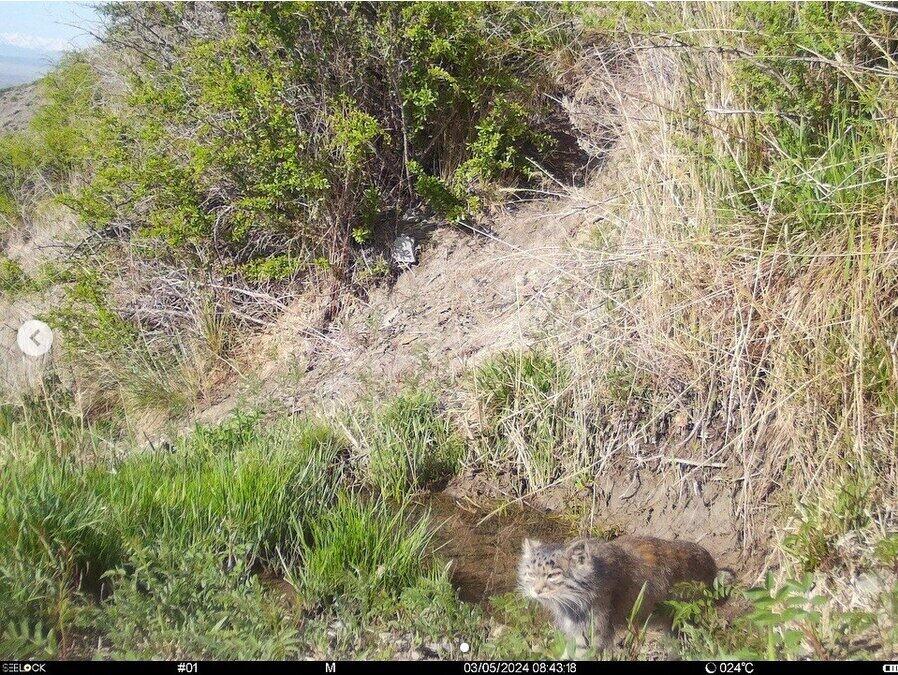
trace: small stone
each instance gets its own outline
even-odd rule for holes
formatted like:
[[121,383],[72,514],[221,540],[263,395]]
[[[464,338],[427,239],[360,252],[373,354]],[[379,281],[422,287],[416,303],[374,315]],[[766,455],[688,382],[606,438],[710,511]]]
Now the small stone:
[[396,263],[410,265],[415,263],[417,259],[416,252],[417,254],[415,240],[409,236],[404,234],[396,237],[391,248],[392,257]]

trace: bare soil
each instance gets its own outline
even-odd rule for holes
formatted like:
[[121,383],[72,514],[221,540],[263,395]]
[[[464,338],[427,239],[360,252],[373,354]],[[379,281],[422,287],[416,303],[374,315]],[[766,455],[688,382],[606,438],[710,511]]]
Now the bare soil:
[[39,104],[40,96],[37,83],[32,83],[10,87],[0,91],[0,133],[6,133],[23,131],[27,126],[36,109]]

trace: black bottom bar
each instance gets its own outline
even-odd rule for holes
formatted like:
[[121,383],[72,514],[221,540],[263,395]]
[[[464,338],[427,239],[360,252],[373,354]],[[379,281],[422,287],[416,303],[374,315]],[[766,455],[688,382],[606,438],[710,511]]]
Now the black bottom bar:
[[895,663],[879,662],[840,662],[712,661],[641,662],[614,661],[440,661],[432,662],[344,661],[238,662],[216,661],[44,661],[2,662],[0,673],[27,675],[63,675],[73,673],[107,673],[167,675],[203,675],[265,673],[274,675],[304,673],[327,675],[391,672],[436,675],[632,675],[646,673],[673,675],[767,675],[787,671],[792,675],[852,672],[861,675],[866,674],[898,673],[898,658]]

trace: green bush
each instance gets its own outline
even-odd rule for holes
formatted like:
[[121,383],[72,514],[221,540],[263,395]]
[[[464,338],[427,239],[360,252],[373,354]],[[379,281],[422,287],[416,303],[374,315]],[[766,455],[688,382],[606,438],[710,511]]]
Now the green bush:
[[30,121],[27,131],[0,135],[0,214],[8,218],[14,218],[18,210],[17,205],[25,189],[33,188],[39,176],[51,182],[61,182],[83,167],[90,153],[95,114],[96,79],[94,73],[83,58],[77,55],[65,57],[58,67],[40,81],[40,90],[44,101]]
[[839,537],[850,531],[862,528],[869,523],[868,506],[875,487],[870,476],[847,467],[845,473],[838,477],[833,487],[824,486],[811,498],[804,498],[797,505],[793,529],[782,538],[783,549],[792,556],[802,572],[812,572],[834,562],[835,544]]
[[[818,660],[869,659],[880,647],[888,651],[895,639],[895,621],[898,616],[894,606],[894,592],[884,587],[867,610],[845,610],[834,605],[834,600],[818,587],[813,576],[805,575],[799,579],[786,579],[779,583],[769,572],[761,586],[747,589],[726,587],[718,582],[711,588],[696,589],[688,595],[664,603],[672,612],[674,630],[679,638],[675,646],[678,656],[688,659],[760,660],[798,660],[810,657]],[[739,607],[739,612],[720,605],[726,597],[728,605]]]
[[39,149],[33,137],[25,133],[11,133],[0,135],[0,178],[5,198],[4,214],[10,216],[15,214],[15,196],[25,183],[36,171],[42,167],[42,160]]
[[97,78],[93,70],[84,58],[76,54],[66,57],[58,67],[43,78],[40,83],[41,92],[46,102],[40,106],[29,123],[32,135],[38,142],[35,152],[40,158],[40,162],[57,177],[62,177],[71,172],[81,168],[91,155],[95,120],[94,106],[97,101]]
[[887,536],[882,539],[875,545],[874,552],[878,560],[885,565],[894,565],[898,560],[898,535],[893,534]]
[[[149,25],[163,32],[196,9],[188,6],[177,11],[157,5],[106,8],[118,44],[142,44],[133,54],[140,62],[124,99],[97,112],[92,181],[70,200],[87,222],[100,228],[111,222],[127,223],[143,235],[166,241],[171,255],[190,258],[194,246],[213,251],[249,277],[264,281],[291,277],[323,258],[334,273],[344,275],[350,242],[367,239],[385,210],[400,211],[421,198],[455,219],[479,203],[479,194],[491,183],[531,177],[530,158],[550,152],[550,99],[541,94],[553,85],[546,59],[554,51],[566,48],[569,26],[563,6],[420,3],[279,4],[248,3],[214,8],[221,22],[213,33],[173,31],[173,44],[144,39]],[[70,154],[81,156],[76,143]]]
[[23,269],[18,261],[0,254],[0,293],[13,297],[26,293],[43,291],[57,283],[71,279],[69,272],[64,266],[50,262],[43,263],[37,271],[34,277],[30,277]]
[[33,282],[24,271],[19,263],[13,259],[0,255],[0,293],[12,296],[18,295],[29,290],[33,287]]

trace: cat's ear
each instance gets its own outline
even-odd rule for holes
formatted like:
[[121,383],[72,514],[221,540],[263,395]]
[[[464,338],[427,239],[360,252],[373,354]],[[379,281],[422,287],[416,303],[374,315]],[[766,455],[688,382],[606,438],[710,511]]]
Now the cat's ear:
[[523,555],[527,556],[531,554],[533,550],[539,546],[540,542],[536,540],[532,540],[528,538],[524,538],[522,545],[522,551]]
[[584,566],[588,557],[586,542],[582,540],[578,540],[569,544],[566,550],[566,555],[569,561],[572,566]]

